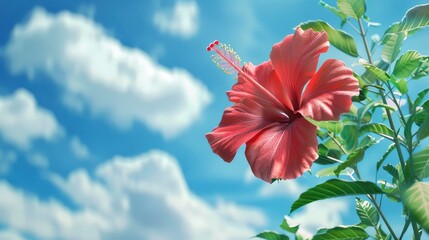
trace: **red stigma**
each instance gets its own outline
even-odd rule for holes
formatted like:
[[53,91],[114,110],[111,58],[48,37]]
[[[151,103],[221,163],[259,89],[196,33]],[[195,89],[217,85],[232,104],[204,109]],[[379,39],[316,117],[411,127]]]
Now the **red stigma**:
[[214,46],[214,43],[212,43],[208,46],[211,48],[214,48],[215,44]]
[[213,43],[213,44],[218,45],[219,43],[218,39],[217,41],[216,39]]
[[206,49],[207,51],[211,51],[211,47],[209,45]]

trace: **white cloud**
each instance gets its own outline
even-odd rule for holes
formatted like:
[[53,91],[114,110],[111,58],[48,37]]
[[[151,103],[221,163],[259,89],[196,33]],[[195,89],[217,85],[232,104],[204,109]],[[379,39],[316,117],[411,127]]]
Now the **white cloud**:
[[196,1],[184,1],[180,0],[175,3],[174,8],[160,10],[156,12],[153,17],[153,23],[158,27],[160,31],[185,38],[189,38],[195,35],[198,30],[198,23],[199,21],[198,16],[199,12],[198,5]]
[[89,109],[92,113],[101,117],[105,117],[118,126],[126,128],[136,122],[145,124],[152,130],[160,132],[166,137],[173,137],[186,128],[199,117],[205,106],[211,102],[211,94],[204,85],[185,70],[180,68],[167,68],[154,62],[147,53],[140,50],[122,45],[118,40],[108,35],[102,26],[83,16],[65,11],[54,15],[49,13],[42,9],[38,8],[33,11],[27,23],[15,26],[10,40],[5,48],[5,55],[9,61],[10,71],[15,74],[26,73],[31,79],[36,73],[41,72],[46,74],[64,89],[64,102],[73,109],[78,110]]
[[2,151],[0,148],[0,175],[3,174],[7,174],[10,170],[11,166],[13,165],[16,160],[16,153],[12,151]]
[[24,240],[25,238],[20,234],[12,230],[1,230],[0,233],[0,240]]
[[32,165],[39,168],[45,169],[49,167],[49,162],[48,158],[44,155],[40,153],[32,153],[27,156],[27,161]]
[[71,138],[69,145],[72,152],[78,159],[83,159],[88,158],[90,154],[88,149],[86,145],[84,145],[78,137],[75,136]]
[[341,216],[342,213],[347,213],[348,209],[348,205],[346,201],[342,200],[334,199],[330,199],[312,203],[304,207],[302,211],[292,215],[292,219],[298,224],[300,224],[300,231],[302,235],[307,236],[310,234],[313,235],[317,232],[317,229],[322,228],[331,228],[341,224],[342,223]]
[[190,191],[177,162],[172,156],[160,151],[152,151],[148,153],[133,157],[115,157],[97,168],[93,177],[84,170],[77,170],[73,172],[65,179],[57,175],[51,175],[49,179],[63,191],[77,206],[79,210],[73,211],[54,199],[42,200],[35,196],[14,188],[6,182],[0,180],[0,195],[4,196],[0,202],[0,222],[11,228],[28,233],[43,239],[107,239],[160,239],[245,239],[253,236],[258,232],[254,229],[267,225],[267,220],[264,214],[258,209],[242,206],[224,201],[218,201],[214,206],[205,202]]
[[306,187],[302,186],[298,183],[298,180],[294,179],[295,180],[290,180],[278,181],[271,184],[265,184],[261,187],[259,191],[259,195],[262,197],[285,196],[287,197],[294,198],[298,197],[300,194],[306,190]]
[[52,140],[62,132],[62,129],[55,117],[49,110],[39,107],[33,95],[25,89],[19,89],[9,96],[0,96],[0,114],[1,118],[0,125],[0,133],[4,140],[13,144],[21,148],[28,148],[33,140],[38,139]]

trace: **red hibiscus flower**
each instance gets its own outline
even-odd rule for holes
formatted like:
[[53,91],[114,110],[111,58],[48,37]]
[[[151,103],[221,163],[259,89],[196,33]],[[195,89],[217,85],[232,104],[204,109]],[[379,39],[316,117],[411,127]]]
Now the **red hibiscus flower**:
[[[320,53],[326,52],[329,46],[327,33],[297,28],[295,34],[287,36],[280,42],[273,46],[269,60],[257,66],[248,63],[241,69],[227,57],[223,56],[226,61],[238,71],[238,81],[227,94],[230,101],[235,104],[225,110],[219,126],[206,135],[213,151],[227,162],[231,162],[240,146],[246,144],[245,154],[255,176],[271,183],[273,179],[293,179],[303,174],[318,157],[317,128],[303,117],[307,117],[317,121],[338,120],[341,113],[348,112],[352,103],[351,97],[358,94],[358,81],[353,77],[351,69],[347,68],[343,62],[335,59],[327,59],[316,72]],[[222,54],[213,44],[207,49]]]

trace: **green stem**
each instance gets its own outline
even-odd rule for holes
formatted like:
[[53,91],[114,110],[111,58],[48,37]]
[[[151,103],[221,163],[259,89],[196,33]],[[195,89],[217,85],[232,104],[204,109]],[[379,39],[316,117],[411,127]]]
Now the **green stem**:
[[[400,162],[402,170],[404,174],[404,178],[406,178],[407,174],[405,172],[405,162],[402,151],[400,145],[399,139],[398,139],[397,135],[394,135],[394,141],[396,145],[396,148]],[[373,62],[371,54],[369,50],[368,44],[367,42],[365,33],[361,19],[359,17],[358,21],[360,29],[360,34],[363,40],[367,55],[370,63],[373,64]],[[389,124],[392,130],[396,133],[396,129],[393,120],[391,113],[389,109],[386,109],[386,114],[388,118]],[[386,98],[384,95],[382,90],[379,90],[382,101],[385,104],[387,104]],[[379,80],[377,80],[377,84],[380,85]]]
[[346,150],[344,148],[341,143],[339,143],[337,139],[329,132],[327,132],[327,133],[334,142],[335,144],[336,142],[336,144],[344,154],[348,154]]

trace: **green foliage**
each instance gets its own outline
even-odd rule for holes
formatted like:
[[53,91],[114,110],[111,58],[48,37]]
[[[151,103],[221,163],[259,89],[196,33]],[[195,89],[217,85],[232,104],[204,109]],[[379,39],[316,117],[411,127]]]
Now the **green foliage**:
[[254,237],[257,237],[262,239],[271,240],[289,240],[289,237],[285,235],[276,233],[277,232],[269,231],[264,231],[266,232],[259,233],[259,234]]
[[373,226],[373,227],[377,226],[379,219],[379,215],[375,207],[369,202],[365,200],[359,199],[361,198],[356,198],[356,207],[357,215],[358,215],[360,219],[362,224],[369,226]]
[[402,196],[405,207],[411,214],[411,215],[420,225],[424,229],[429,233],[429,183],[421,182],[415,182],[411,187],[404,191]]
[[420,64],[420,59],[421,61],[422,57],[417,51],[408,51],[400,57],[396,63],[393,71],[393,75],[398,78],[406,78],[410,76],[417,68]]
[[352,36],[345,32],[341,30],[334,29],[332,26],[325,22],[320,20],[315,21],[310,21],[300,24],[300,27],[304,30],[312,28],[315,31],[324,31],[328,34],[329,42],[338,49],[347,54],[354,57],[358,57],[358,54],[355,42]]
[[412,8],[407,11],[404,18],[403,18],[399,27],[398,31],[404,32],[408,32],[421,29],[425,27],[429,26],[429,4],[425,4],[423,5],[419,5]]
[[381,58],[384,62],[389,63],[393,63],[399,54],[401,49],[402,44],[405,39],[408,35],[404,32],[398,32],[398,31],[400,24],[399,22],[394,24],[389,27],[384,34],[381,44],[384,45],[383,50],[382,48]]
[[349,17],[356,19],[360,18],[364,15],[366,11],[366,7],[365,0],[337,0],[337,5],[340,11]]
[[353,240],[364,240],[368,238],[369,238],[369,236],[365,231],[365,230],[360,227],[356,226],[339,226],[329,229],[322,229],[318,231],[316,235],[311,239],[316,240],[328,240],[337,239],[346,240],[344,239]]
[[395,143],[391,143],[393,144],[389,145],[388,149],[386,151],[380,159],[380,160],[377,161],[376,170],[378,171],[380,167],[388,156],[395,148],[396,147]]
[[338,16],[341,20],[341,28],[347,21],[347,15],[342,12],[337,8],[332,6],[325,2],[321,0],[319,3],[320,3],[320,5],[328,9]]
[[372,76],[374,78],[378,80],[380,80],[384,82],[388,81],[391,78],[390,75],[383,70],[372,64],[368,63],[361,63],[361,64]]
[[[415,175],[420,179],[423,179],[429,177],[429,146],[418,152],[413,154],[412,162],[414,170]],[[411,165],[410,161],[412,160],[410,158],[407,162],[408,167],[409,166]]]
[[391,140],[393,141],[396,134],[394,131],[385,125],[381,123],[373,123],[362,126],[360,129],[361,133],[362,134],[368,132],[370,132],[374,133]]
[[287,232],[295,234],[299,229],[299,225],[295,225],[291,226],[291,224],[287,218],[284,218],[284,219],[281,225],[280,226],[283,230],[287,231]]
[[366,194],[378,194],[383,192],[377,185],[371,182],[365,181],[357,181],[351,182],[338,179],[331,179],[327,181],[314,187],[309,189],[305,192],[301,194],[297,200],[293,203],[290,211],[291,213],[301,207],[307,204],[317,201],[336,197],[353,195]]
[[338,166],[334,166],[330,167],[324,168],[320,170],[315,174],[317,178],[318,177],[324,177],[333,176],[344,175],[348,176],[353,175],[354,171],[352,168],[348,167],[347,167],[339,172],[338,171],[338,175],[336,171],[338,168]]

